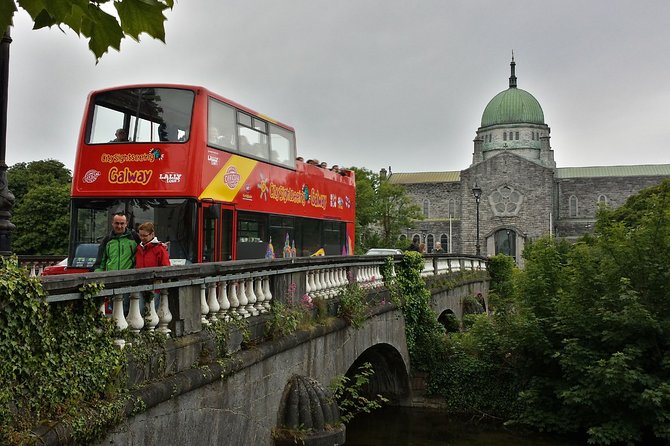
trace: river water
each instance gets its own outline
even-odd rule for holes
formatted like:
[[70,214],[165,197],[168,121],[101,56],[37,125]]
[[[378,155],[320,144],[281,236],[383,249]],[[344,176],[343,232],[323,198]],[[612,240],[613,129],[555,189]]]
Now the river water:
[[434,409],[385,407],[370,414],[360,414],[347,426],[345,446],[540,446],[582,446],[583,442],[536,434],[514,433],[503,428],[480,423],[476,424],[449,419],[443,411]]

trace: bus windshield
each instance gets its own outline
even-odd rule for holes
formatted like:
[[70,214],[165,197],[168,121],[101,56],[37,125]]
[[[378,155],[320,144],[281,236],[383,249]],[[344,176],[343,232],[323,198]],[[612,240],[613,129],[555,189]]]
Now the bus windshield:
[[189,139],[194,97],[194,92],[190,90],[171,88],[132,88],[97,93],[93,99],[87,125],[86,142],[90,144],[102,144],[118,142],[183,142]]
[[114,213],[123,212],[128,216],[128,228],[136,229],[140,224],[149,221],[154,223],[156,235],[160,241],[167,243],[172,264],[187,264],[195,262],[196,250],[196,204],[195,200],[172,198],[148,198],[104,199],[74,199],[72,203],[72,214],[73,228],[70,258],[75,259],[78,246],[85,244],[99,244],[102,239],[111,232],[111,221]]

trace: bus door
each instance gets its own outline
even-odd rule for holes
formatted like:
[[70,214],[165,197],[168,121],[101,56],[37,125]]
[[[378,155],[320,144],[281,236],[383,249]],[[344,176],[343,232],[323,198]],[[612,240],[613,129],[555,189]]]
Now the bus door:
[[201,212],[201,234],[202,232],[201,244],[202,262],[210,262],[231,260],[233,255],[232,243],[233,237],[233,208],[227,206],[211,202],[203,202]]

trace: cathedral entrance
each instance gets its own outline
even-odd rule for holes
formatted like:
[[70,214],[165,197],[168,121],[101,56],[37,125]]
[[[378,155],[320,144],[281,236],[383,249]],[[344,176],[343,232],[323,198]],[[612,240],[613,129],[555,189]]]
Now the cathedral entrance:
[[507,255],[512,257],[516,260],[517,251],[516,246],[516,231],[509,229],[502,229],[495,232],[494,236],[495,244],[495,254],[502,254]]

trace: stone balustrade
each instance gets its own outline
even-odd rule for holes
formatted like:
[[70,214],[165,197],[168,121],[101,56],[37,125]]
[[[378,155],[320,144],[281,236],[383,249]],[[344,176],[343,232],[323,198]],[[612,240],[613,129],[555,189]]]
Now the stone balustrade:
[[[353,281],[366,290],[383,286],[381,271],[386,256],[335,256],[285,259],[221,262],[123,271],[45,276],[40,279],[48,295],[47,301],[53,304],[82,298],[80,288],[87,283],[104,283],[105,287],[99,294],[101,312],[108,313],[120,330],[127,329],[132,333],[143,331],[156,331],[167,336],[177,337],[197,332],[214,321],[260,317],[271,311],[271,301],[289,302],[297,296],[307,295],[312,298],[333,299]],[[480,257],[447,255],[427,255],[422,275],[445,274],[458,271],[486,269],[486,261]],[[124,339],[117,339],[116,344],[122,348],[125,344]],[[128,309],[124,312],[124,298]]]

